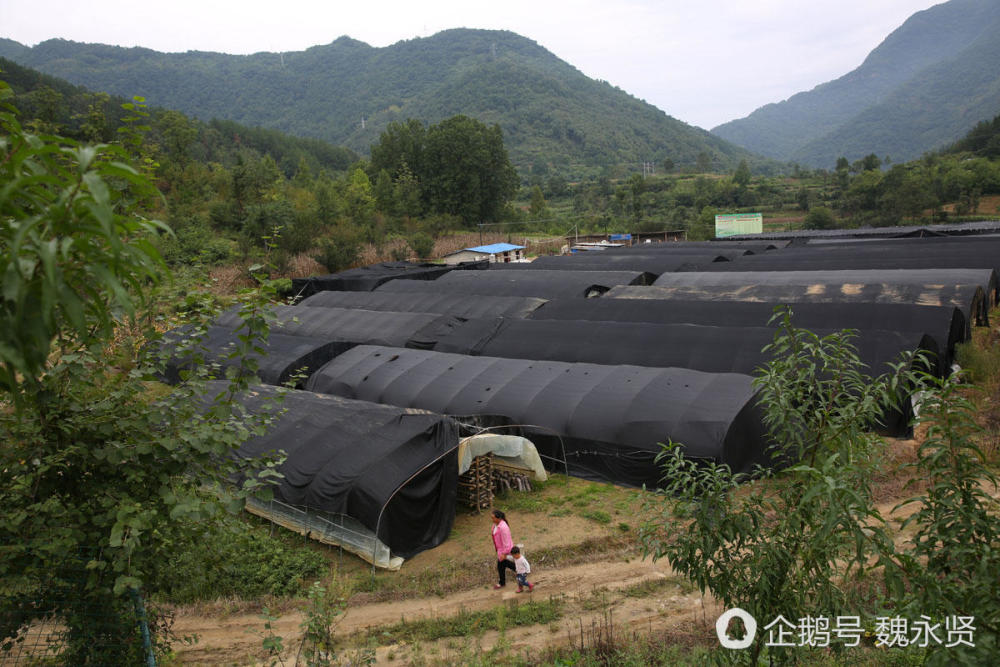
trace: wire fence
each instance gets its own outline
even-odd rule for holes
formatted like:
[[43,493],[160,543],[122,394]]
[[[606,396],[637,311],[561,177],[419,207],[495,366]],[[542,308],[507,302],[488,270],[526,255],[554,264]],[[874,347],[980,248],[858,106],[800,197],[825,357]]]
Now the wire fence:
[[48,560],[29,565],[21,575],[5,582],[0,594],[0,666],[30,665],[145,665],[152,667],[156,664],[148,618],[142,596],[134,589],[122,595],[112,594],[113,576],[94,566],[99,560],[99,550],[94,549],[68,556],[55,563]]

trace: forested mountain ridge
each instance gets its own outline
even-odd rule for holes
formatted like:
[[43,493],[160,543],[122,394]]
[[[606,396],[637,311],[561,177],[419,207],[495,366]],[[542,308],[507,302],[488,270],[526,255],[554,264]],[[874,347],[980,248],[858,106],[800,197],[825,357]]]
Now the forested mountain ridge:
[[978,122],[993,117],[1000,109],[1000,4],[994,0],[951,0],[913,15],[871,52],[862,65],[846,75],[778,103],[766,105],[745,118],[731,121],[712,129],[713,133],[759,154],[816,167],[831,168],[840,155],[853,161],[873,152],[897,162],[914,158],[958,139]]
[[678,166],[700,164],[728,170],[744,159],[757,164],[761,159],[699,128],[691,127],[606,82],[592,80],[536,43],[509,31],[455,29],[377,49],[347,37],[299,52],[263,53],[241,56],[201,52],[165,54],[142,48],[125,48],[52,39],[30,48],[9,40],[0,40],[0,55],[88,88],[126,96],[141,94],[153,104],[170,107],[201,119],[222,118],[321,139],[366,153],[390,122],[415,118],[429,124],[462,113],[488,124],[500,124],[512,160],[522,174],[551,169],[567,174],[591,174],[601,167],[670,160]]

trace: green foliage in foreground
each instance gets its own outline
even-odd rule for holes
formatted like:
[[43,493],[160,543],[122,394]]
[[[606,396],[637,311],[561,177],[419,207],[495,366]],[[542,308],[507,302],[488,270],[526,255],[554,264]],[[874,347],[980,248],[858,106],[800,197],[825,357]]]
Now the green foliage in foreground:
[[[670,446],[660,455],[665,489],[646,503],[660,518],[640,531],[644,552],[656,558],[666,557],[674,569],[730,608],[739,607],[766,623],[780,615],[794,623],[807,616],[856,614],[860,611],[840,583],[843,579],[863,578],[874,564],[883,564],[892,550],[892,535],[872,502],[871,479],[877,459],[877,438],[868,429],[892,402],[899,382],[909,376],[902,363],[895,372],[872,380],[865,373],[846,331],[822,338],[792,326],[790,313],[786,311],[771,349],[773,360],[757,379],[764,416],[772,440],[774,461],[787,463],[781,472],[759,470],[758,479],[770,478],[770,486],[757,482],[740,489],[741,476],[733,474],[728,467],[685,459],[679,446]],[[746,657],[753,665],[765,649],[766,633],[760,630]],[[669,530],[678,523],[689,524],[689,530]],[[770,654],[782,658],[787,651],[775,648]]]
[[947,648],[936,644],[930,648],[930,664],[985,664],[1000,654],[1000,520],[995,495],[999,481],[986,464],[986,458],[975,440],[984,433],[974,419],[975,409],[971,402],[960,394],[956,383],[944,382],[939,391],[930,395],[921,406],[923,417],[930,425],[916,462],[912,464],[914,478],[928,481],[927,489],[901,505],[915,505],[916,511],[903,522],[902,529],[912,525],[916,530],[908,548],[898,556],[902,570],[913,584],[902,606],[914,620],[922,615],[941,617],[974,617],[976,647],[960,646]]
[[[232,381],[216,396],[208,396],[198,379],[167,393],[151,391],[156,365],[136,348],[154,337],[151,315],[140,307],[150,303],[165,268],[149,236],[169,230],[140,216],[153,185],[135,169],[120,161],[122,150],[103,145],[83,146],[57,136],[34,134],[20,127],[15,109],[6,104],[0,111],[0,273],[3,277],[0,325],[0,503],[0,650],[9,650],[25,626],[38,617],[55,614],[67,624],[65,654],[74,664],[135,664],[141,659],[126,594],[140,588],[153,593],[167,586],[164,569],[176,552],[203,537],[203,526],[216,520],[224,509],[216,493],[227,480],[245,480],[232,495],[232,510],[248,494],[266,494],[275,461],[233,461],[231,450],[265,427],[268,415],[247,416],[233,400],[254,370],[252,361],[232,375]],[[235,356],[244,359],[268,329],[260,300],[251,299],[241,312],[246,330]],[[123,133],[123,140],[132,147],[136,127]],[[0,104],[9,96],[9,89],[0,82]]]
[[[914,464],[914,479],[929,481],[929,487],[906,503],[916,510],[902,525],[915,531],[913,539],[898,547],[888,524],[874,506],[871,492],[880,446],[867,428],[898,394],[901,384],[914,385],[920,378],[900,364],[893,374],[867,379],[845,333],[821,338],[793,327],[787,312],[773,346],[774,358],[757,380],[767,425],[784,468],[759,474],[747,485],[726,467],[686,460],[674,444],[662,453],[665,484],[662,498],[651,497],[646,506],[658,516],[641,530],[642,549],[654,558],[667,557],[673,568],[731,609],[739,607],[758,620],[758,630],[748,650],[723,653],[730,662],[756,664],[762,656],[781,662],[802,660],[810,649],[768,647],[769,633],[762,627],[781,616],[795,627],[804,618],[860,616],[863,627],[879,635],[875,616],[898,617],[909,623],[902,640],[931,664],[987,664],[997,655],[1000,612],[1000,524],[992,496],[998,485],[975,441],[982,430],[974,423],[972,405],[960,395],[961,378],[922,378],[931,391],[923,403],[921,418],[931,425]],[[967,621],[973,628],[973,646],[945,645]],[[924,622],[929,629],[922,647],[916,624]],[[835,652],[846,650],[847,642],[830,642]],[[730,635],[744,636],[742,626]]]
[[0,81],[0,271],[3,287],[0,305],[0,390],[18,402],[29,392],[38,392],[56,342],[64,354],[69,346],[87,347],[110,336],[117,315],[134,315],[140,285],[157,278],[162,264],[150,240],[166,226],[134,215],[121,215],[119,210],[137,198],[152,196],[157,191],[125,162],[125,151],[113,146],[85,146],[58,137],[33,135],[23,130],[9,101],[13,92]]

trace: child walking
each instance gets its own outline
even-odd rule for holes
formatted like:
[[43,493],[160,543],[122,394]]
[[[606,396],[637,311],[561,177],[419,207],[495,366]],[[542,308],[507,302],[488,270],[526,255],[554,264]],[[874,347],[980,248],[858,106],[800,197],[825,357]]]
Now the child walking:
[[530,574],[530,565],[524,556],[522,555],[518,546],[513,546],[510,550],[510,554],[513,558],[518,586],[517,593],[522,593],[526,586],[529,592],[533,591],[533,584],[527,581],[527,575]]

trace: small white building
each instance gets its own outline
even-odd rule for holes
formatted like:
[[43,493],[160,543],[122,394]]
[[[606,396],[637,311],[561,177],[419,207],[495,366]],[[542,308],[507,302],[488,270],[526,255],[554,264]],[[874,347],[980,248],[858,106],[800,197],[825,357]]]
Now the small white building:
[[467,248],[448,254],[443,258],[446,264],[457,264],[462,262],[481,261],[488,258],[490,262],[505,263],[523,261],[525,247],[507,243],[497,243],[488,245]]

